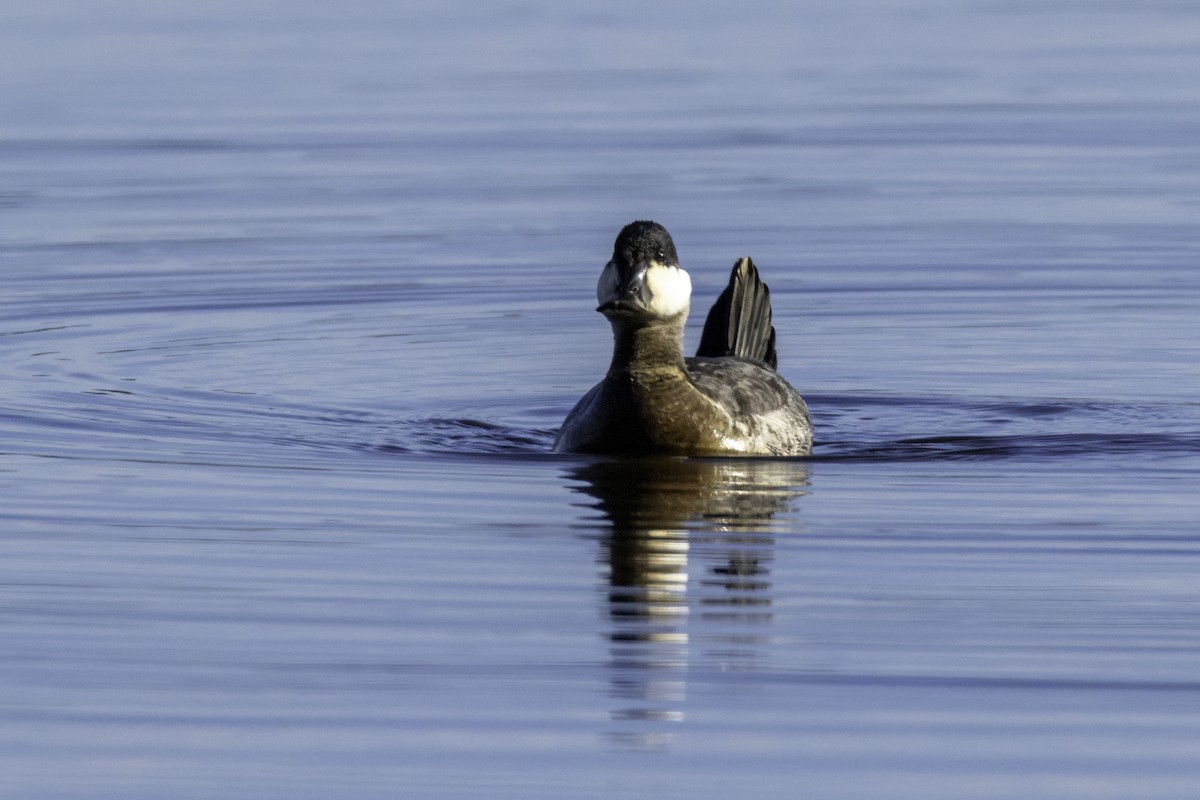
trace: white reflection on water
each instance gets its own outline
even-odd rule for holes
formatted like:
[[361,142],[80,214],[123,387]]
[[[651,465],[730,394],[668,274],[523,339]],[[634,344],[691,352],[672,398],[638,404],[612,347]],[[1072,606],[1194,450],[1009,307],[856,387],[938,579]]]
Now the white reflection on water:
[[722,669],[735,670],[764,659],[771,619],[770,568],[777,513],[791,510],[808,483],[808,468],[803,462],[780,460],[701,460],[654,458],[595,461],[567,472],[577,491],[590,495],[603,517],[601,560],[607,567],[611,694],[617,704],[611,715],[616,727],[610,737],[623,746],[654,749],[670,744],[673,735],[661,725],[684,721],[688,671],[694,654]]

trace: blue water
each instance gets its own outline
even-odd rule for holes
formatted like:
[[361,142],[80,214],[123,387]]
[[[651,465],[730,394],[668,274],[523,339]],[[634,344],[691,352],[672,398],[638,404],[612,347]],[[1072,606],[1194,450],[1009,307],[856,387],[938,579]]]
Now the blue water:
[[[120,0],[0,9],[0,689],[0,796],[27,798],[501,797],[1191,798],[1200,782],[1200,380],[1200,36],[1200,8],[1185,2],[952,3],[940,0],[784,4],[370,3],[311,9],[273,1],[183,5]],[[740,255],[752,255],[772,288],[782,373],[809,399],[818,440],[811,460],[613,460],[550,455],[556,425],[607,366],[610,330],[593,308],[593,285],[621,224],[649,216],[672,230],[703,311]]]

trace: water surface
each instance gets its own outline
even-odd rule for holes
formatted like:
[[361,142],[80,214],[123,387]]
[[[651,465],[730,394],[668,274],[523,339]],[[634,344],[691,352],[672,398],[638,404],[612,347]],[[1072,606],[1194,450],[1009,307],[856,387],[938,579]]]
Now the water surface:
[[[126,0],[101,6],[68,2],[0,11],[0,353],[5,372],[0,405],[0,635],[0,786],[12,797],[847,797],[1190,797],[1200,778],[1200,541],[1197,534],[1200,154],[1195,8],[1186,3],[948,3],[937,1],[719,5],[354,4],[327,10],[222,2],[190,10]],[[818,437],[811,460],[618,460],[553,456],[548,449],[562,416],[606,368],[609,329],[591,309],[594,282],[621,224],[646,216],[670,227],[697,289],[690,343],[736,256],[752,254],[772,288],[782,371],[810,400]]]

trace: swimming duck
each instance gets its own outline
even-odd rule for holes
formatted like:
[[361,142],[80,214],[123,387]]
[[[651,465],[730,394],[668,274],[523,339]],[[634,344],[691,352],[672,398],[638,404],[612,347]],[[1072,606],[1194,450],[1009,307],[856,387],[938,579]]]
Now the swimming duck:
[[605,378],[585,395],[568,414],[555,440],[554,451],[581,453],[691,455],[808,455],[812,447],[812,430],[808,409],[800,394],[776,371],[777,359],[768,290],[749,257],[734,263],[729,283],[708,314],[696,357],[683,356],[683,332],[690,305],[691,285],[689,274],[680,266],[674,242],[665,228],[653,221],[636,221],[624,227],[616,238],[612,257],[602,270],[597,287],[598,310],[610,321],[614,336],[613,358]]

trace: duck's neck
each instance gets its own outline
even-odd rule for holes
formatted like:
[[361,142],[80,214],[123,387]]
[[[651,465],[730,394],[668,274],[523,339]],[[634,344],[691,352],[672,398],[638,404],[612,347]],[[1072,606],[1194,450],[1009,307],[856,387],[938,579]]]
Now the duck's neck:
[[614,341],[613,356],[608,375],[615,377],[672,371],[684,372],[685,366],[682,344],[685,313],[668,320],[639,326],[630,325],[622,321],[613,321]]

